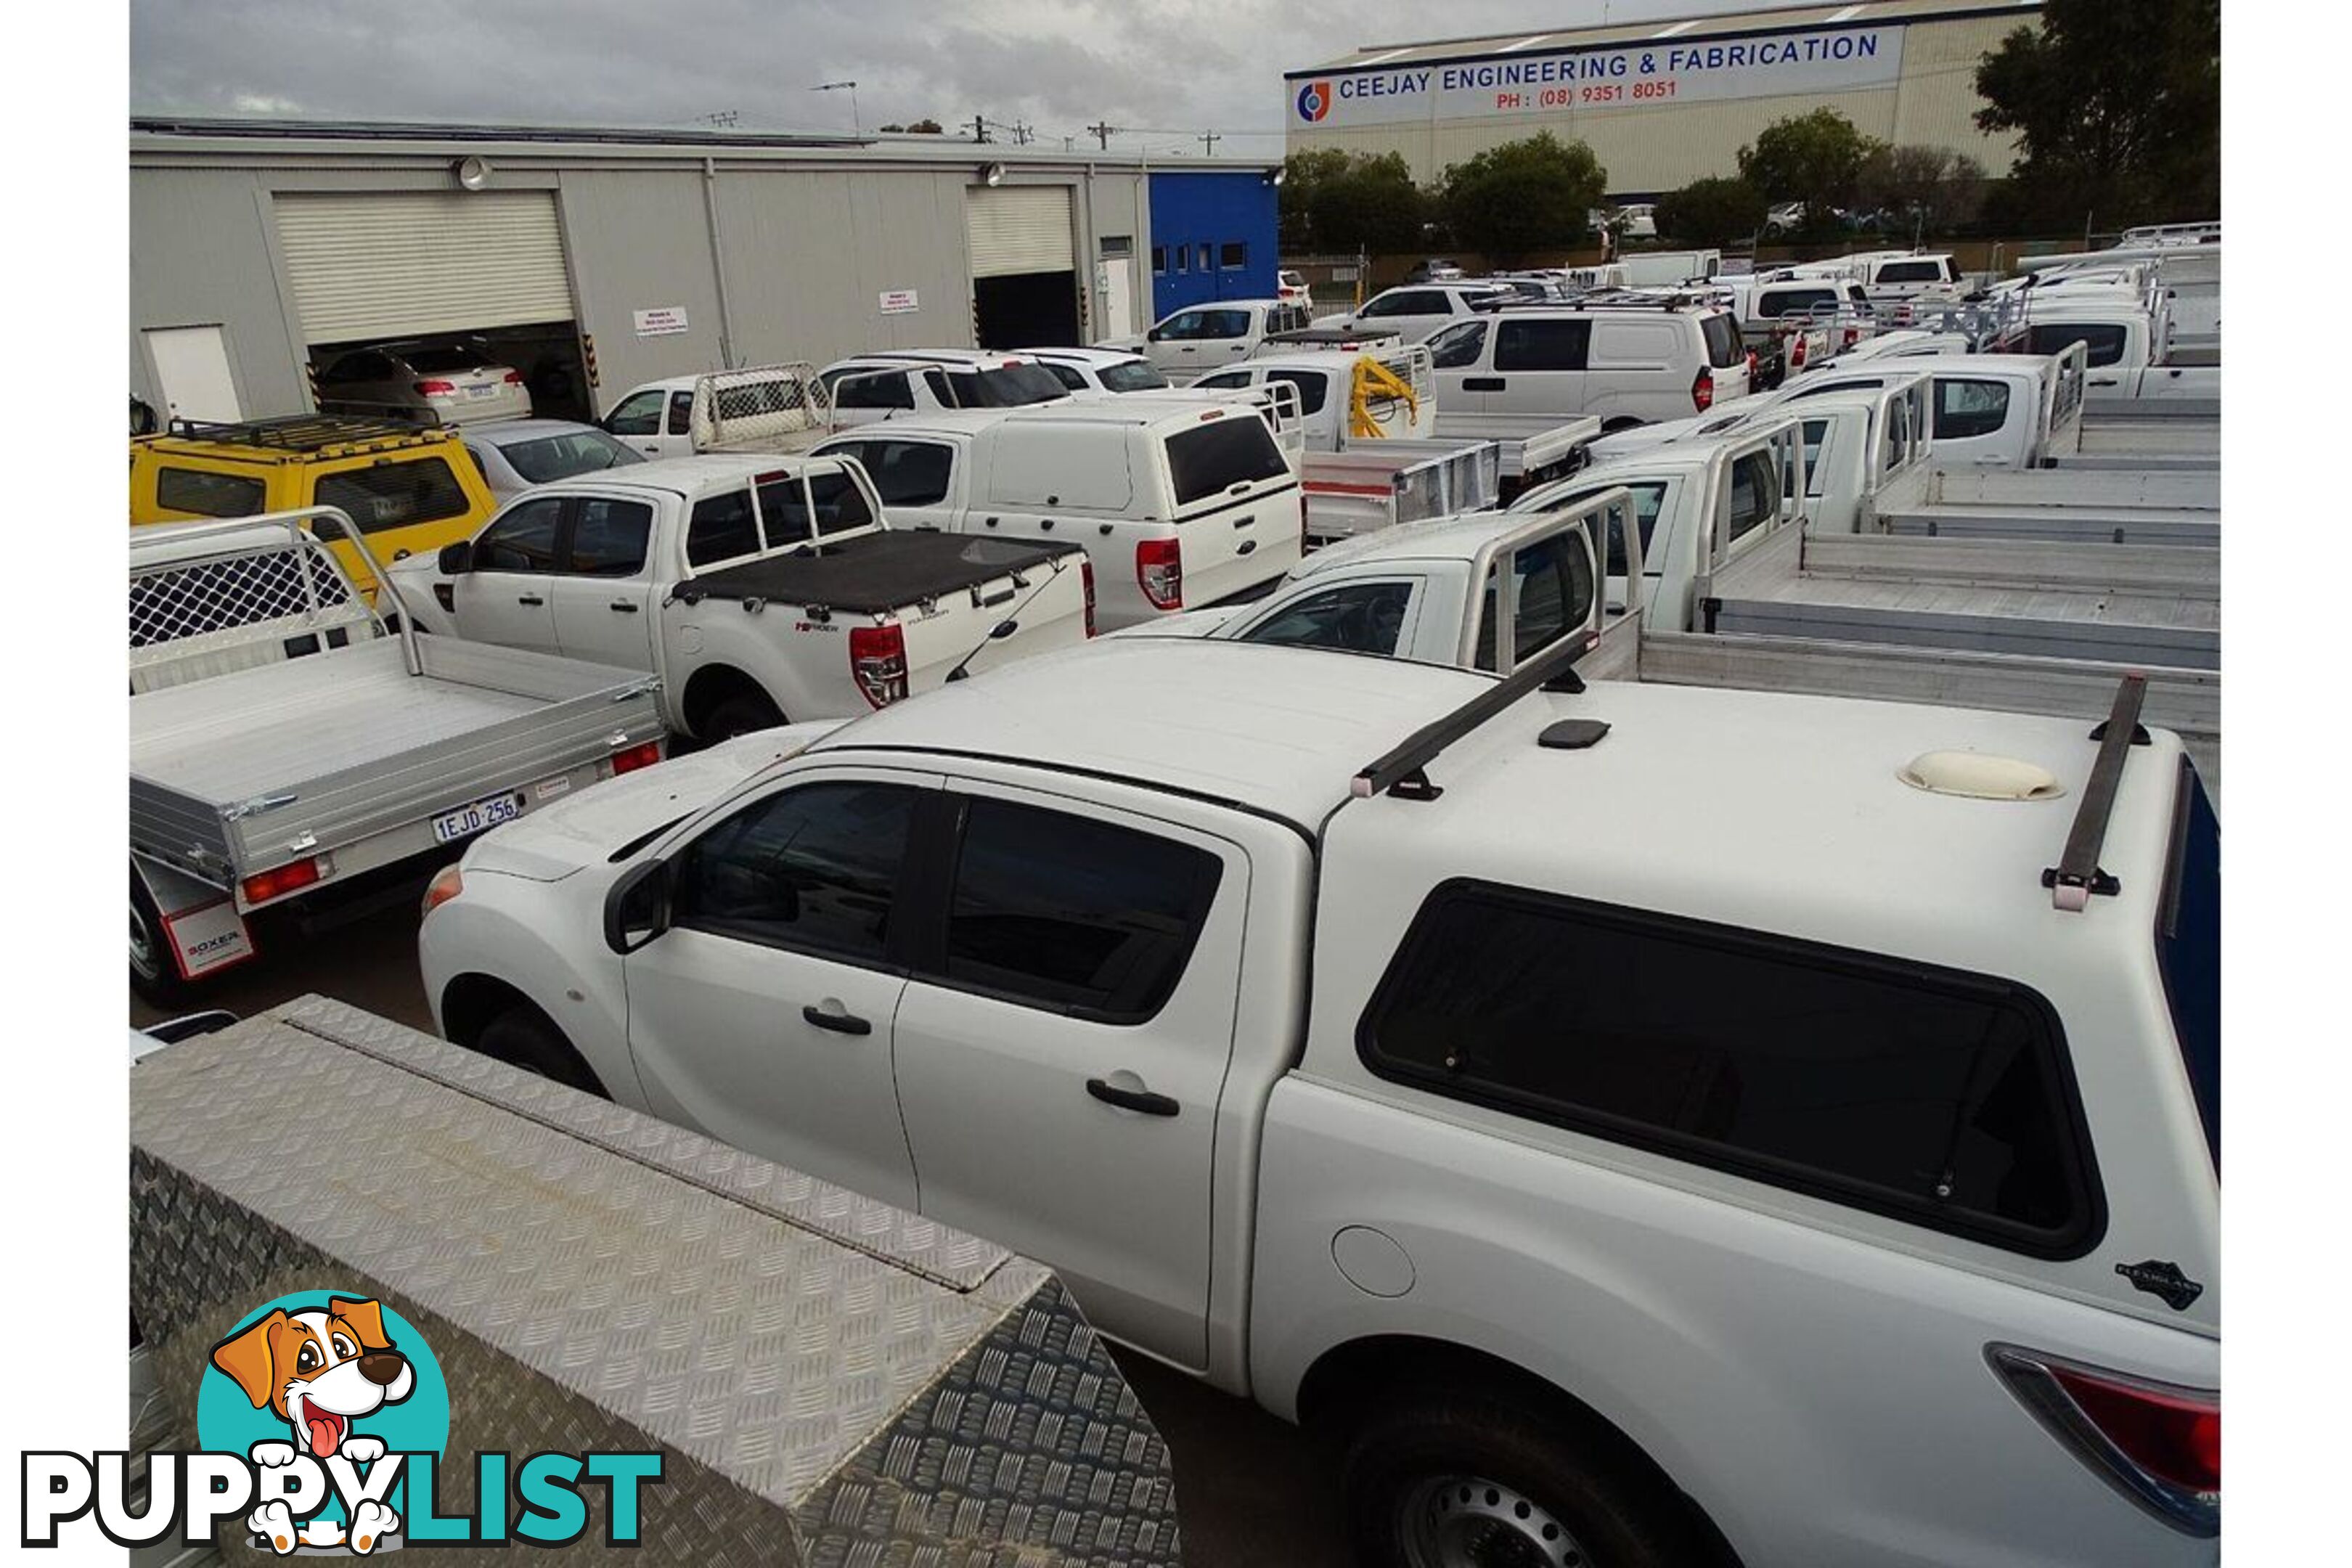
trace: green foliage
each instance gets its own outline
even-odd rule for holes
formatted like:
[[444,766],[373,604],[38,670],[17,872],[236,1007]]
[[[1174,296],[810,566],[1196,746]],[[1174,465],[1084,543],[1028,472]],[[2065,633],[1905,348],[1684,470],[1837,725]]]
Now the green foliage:
[[2217,216],[2220,210],[2220,26],[2218,0],[2045,0],[2040,29],[2019,27],[1982,58],[1974,82],[1987,107],[1976,112],[1977,126],[1989,133],[2014,132],[2022,154],[2011,176],[2020,213],[2072,223],[2093,216],[2101,228]]
[[1441,201],[1454,242],[1504,265],[1530,253],[1575,246],[1587,237],[1589,211],[1601,204],[1607,189],[1606,173],[1584,142],[1563,143],[1546,132],[1489,149],[1445,171]]
[[1907,240],[1916,232],[1923,238],[1949,233],[1977,219],[1984,205],[1988,182],[1985,167],[1976,159],[1948,149],[1920,146],[1881,147],[1864,164],[1856,186],[1860,207],[1882,214],[1891,236]]
[[1286,160],[1279,200],[1281,245],[1286,253],[1345,253],[1361,249],[1375,254],[1412,249],[1421,243],[1428,199],[1415,184],[1402,155],[1391,152],[1376,157],[1325,149],[1292,153]]
[[1714,177],[1697,180],[1658,199],[1655,219],[1660,237],[1690,246],[1717,247],[1754,236],[1761,228],[1769,206],[1763,195],[1744,178]]
[[1832,209],[1853,206],[1864,167],[1885,149],[1883,142],[1864,133],[1838,110],[1824,106],[1801,116],[1786,117],[1764,128],[1751,146],[1743,147],[1737,156],[1740,175],[1772,203],[1802,201],[1807,206],[1806,227],[1834,226]]

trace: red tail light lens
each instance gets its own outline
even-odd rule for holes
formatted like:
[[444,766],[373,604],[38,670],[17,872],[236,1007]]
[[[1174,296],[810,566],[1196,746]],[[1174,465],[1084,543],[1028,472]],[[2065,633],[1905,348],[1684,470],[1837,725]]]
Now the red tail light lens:
[[609,760],[613,773],[617,775],[652,765],[662,760],[661,743],[657,741],[641,743],[615,752]]
[[1759,356],[1755,350],[1751,349],[1746,354],[1747,370],[1752,384],[1758,371]]
[[505,372],[501,380],[507,384],[520,386],[524,384],[523,378],[518,371],[510,369]]
[[247,904],[259,905],[320,881],[326,871],[325,857],[315,857],[299,860],[247,877],[240,883],[240,889]]
[[1791,367],[1801,367],[1806,362],[1806,339],[1801,331],[1793,336],[1789,362]]
[[428,915],[440,905],[460,895],[464,889],[461,868],[454,863],[442,868],[430,881],[423,898],[421,914]]
[[427,397],[454,395],[457,390],[454,383],[438,379],[420,381],[415,384],[415,390],[419,395]]
[[908,696],[908,668],[902,626],[894,623],[886,626],[852,627],[849,637],[849,655],[853,674],[861,693],[872,707],[878,709]]
[[1182,572],[1180,539],[1144,540],[1136,546],[1136,569],[1139,584],[1150,605],[1160,610],[1179,610],[1182,608]]
[[1859,327],[1850,326],[1843,331],[1843,347],[1851,348],[1860,341],[1862,335]]
[[1711,370],[1702,366],[1695,379],[1692,388],[1692,395],[1696,412],[1705,413],[1711,407],[1714,398],[1714,384]]
[[1084,597],[1084,620],[1085,635],[1090,638],[1097,635],[1097,596],[1094,573],[1090,559],[1081,562],[1082,584]]
[[2207,1537],[2218,1534],[2221,1505],[2221,1407],[2219,1392],[2177,1386],[2081,1365],[2011,1345],[1989,1346],[1988,1360],[2028,1409],[2084,1463],[2132,1501],[2185,1533]]

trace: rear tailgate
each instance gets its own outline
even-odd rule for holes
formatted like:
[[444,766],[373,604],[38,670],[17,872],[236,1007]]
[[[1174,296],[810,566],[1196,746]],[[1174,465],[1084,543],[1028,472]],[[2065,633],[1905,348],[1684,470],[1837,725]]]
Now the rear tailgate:
[[1157,434],[1166,462],[1181,554],[1183,605],[1197,608],[1283,574],[1301,558],[1304,518],[1301,482],[1275,438],[1262,421],[1246,416],[1226,416],[1221,409],[1184,424],[1162,426]]
[[[961,593],[941,596],[928,606],[899,612],[911,693],[937,687],[962,662],[968,674],[975,674],[1014,658],[1086,641],[1089,634],[1090,569],[1086,550],[1074,544],[1055,554],[999,573]],[[982,545],[998,542],[956,539],[962,545]]]

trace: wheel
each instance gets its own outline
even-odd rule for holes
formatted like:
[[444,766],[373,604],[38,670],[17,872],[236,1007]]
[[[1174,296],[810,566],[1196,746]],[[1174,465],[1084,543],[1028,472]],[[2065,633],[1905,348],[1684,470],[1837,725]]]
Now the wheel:
[[1678,1568],[1712,1560],[1679,1499],[1605,1439],[1596,1440],[1559,1413],[1503,1393],[1470,1388],[1422,1390],[1384,1401],[1356,1427],[1346,1453],[1344,1486],[1356,1562],[1379,1568]]
[[484,1027],[474,1047],[475,1050],[522,1070],[608,1100],[612,1097],[566,1039],[545,1017],[531,1007],[517,1006],[495,1017]]
[[715,705],[698,727],[696,738],[706,744],[717,744],[744,734],[779,726],[786,722],[782,712],[762,693],[745,691],[725,698]]
[[131,989],[148,1003],[163,1009],[178,1006],[188,999],[194,990],[180,975],[169,951],[168,939],[159,908],[135,868],[131,872],[129,972]]

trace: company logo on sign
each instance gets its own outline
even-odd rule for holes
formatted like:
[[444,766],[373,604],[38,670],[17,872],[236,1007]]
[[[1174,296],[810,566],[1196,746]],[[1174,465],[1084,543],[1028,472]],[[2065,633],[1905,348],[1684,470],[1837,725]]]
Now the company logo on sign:
[[351,1293],[302,1292],[266,1302],[210,1349],[196,1393],[196,1451],[150,1454],[143,1510],[131,1512],[127,1453],[27,1452],[23,1458],[23,1543],[55,1546],[60,1527],[87,1515],[104,1538],[120,1546],[210,1546],[222,1528],[241,1529],[247,1544],[267,1555],[376,1555],[411,1544],[571,1545],[584,1537],[591,1513],[583,1490],[607,1488],[608,1546],[641,1540],[640,1488],[662,1481],[659,1453],[477,1454],[474,1516],[440,1514],[435,1473],[450,1438],[449,1394],[438,1363],[416,1327],[383,1303]]
[[1326,79],[1307,83],[1297,95],[1296,104],[1300,119],[1311,123],[1323,121],[1330,110],[1332,97],[1330,83]]

